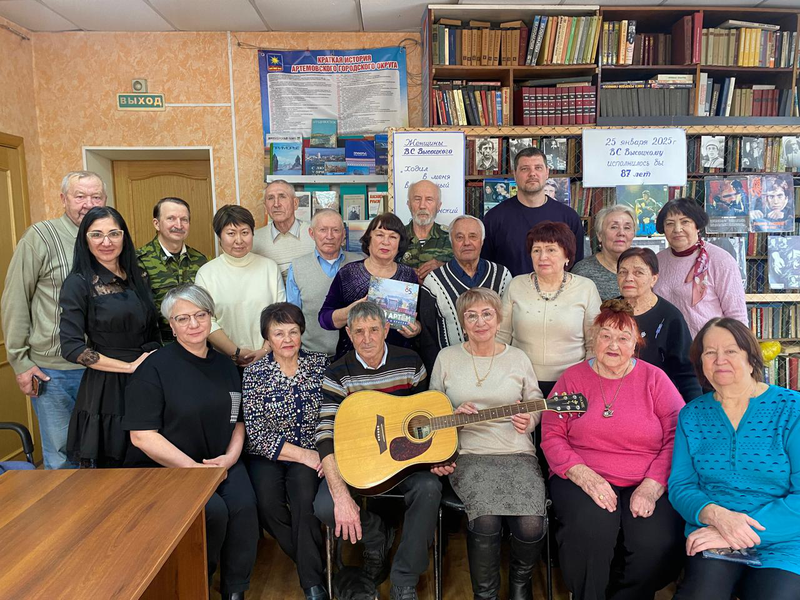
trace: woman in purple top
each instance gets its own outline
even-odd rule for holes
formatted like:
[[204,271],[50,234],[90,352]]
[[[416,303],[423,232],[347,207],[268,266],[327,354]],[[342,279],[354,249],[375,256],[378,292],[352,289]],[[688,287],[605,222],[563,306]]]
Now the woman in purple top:
[[[413,283],[419,283],[415,270],[397,262],[405,253],[409,244],[409,239],[402,221],[392,213],[383,213],[372,220],[361,239],[362,252],[368,257],[364,260],[350,263],[342,267],[337,273],[332,282],[327,296],[319,312],[318,321],[325,330],[339,330],[339,339],[334,360],[341,358],[353,347],[346,332],[345,327],[350,309],[356,304],[366,300],[371,276]],[[410,339],[419,334],[421,327],[416,319],[412,326],[406,326],[399,330],[391,329],[386,340],[388,344],[406,347],[410,346]]]

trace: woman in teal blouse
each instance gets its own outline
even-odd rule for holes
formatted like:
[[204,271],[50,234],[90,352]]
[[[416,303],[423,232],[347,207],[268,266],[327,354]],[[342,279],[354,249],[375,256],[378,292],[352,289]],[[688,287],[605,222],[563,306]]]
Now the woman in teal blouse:
[[[669,481],[669,500],[686,521],[688,563],[685,578],[675,595],[676,600],[729,600],[734,594],[741,600],[795,600],[800,598],[800,393],[762,383],[763,361],[757,340],[745,325],[731,318],[714,318],[703,327],[692,344],[690,355],[701,383],[715,390],[692,401],[681,411],[675,437],[672,471]],[[755,565],[703,557],[703,550],[749,549],[761,561]]]

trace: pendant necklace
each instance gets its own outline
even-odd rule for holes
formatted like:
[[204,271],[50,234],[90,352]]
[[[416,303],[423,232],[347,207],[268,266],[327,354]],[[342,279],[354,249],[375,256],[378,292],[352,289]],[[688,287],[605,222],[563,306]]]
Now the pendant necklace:
[[487,379],[491,371],[493,365],[493,361],[495,356],[495,352],[494,349],[491,358],[489,367],[485,375],[481,378],[478,374],[476,363],[474,359],[474,355],[471,348],[471,343],[469,346],[469,351],[472,361],[473,369],[475,374],[477,387],[481,387],[483,382]]
[[567,273],[565,270],[559,289],[551,296],[548,294],[553,294],[552,292],[547,293],[543,293],[540,289],[537,273],[533,272],[531,277],[536,291],[540,298],[546,302],[553,301],[560,295],[564,288],[567,281]]
[[606,400],[603,387],[603,379],[599,372],[599,363],[596,371],[600,380],[600,389],[604,405],[604,409],[602,415],[605,418],[611,418],[614,414],[613,406],[619,393],[623,382],[628,373],[628,369],[630,368],[630,362],[624,374],[620,379],[620,382],[614,395],[611,402],[609,404]]

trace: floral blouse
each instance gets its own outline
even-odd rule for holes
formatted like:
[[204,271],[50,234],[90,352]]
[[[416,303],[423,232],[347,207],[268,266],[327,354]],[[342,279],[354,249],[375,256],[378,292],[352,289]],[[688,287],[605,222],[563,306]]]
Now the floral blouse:
[[245,449],[248,453],[276,460],[287,442],[306,449],[315,449],[314,436],[319,419],[319,411],[322,400],[322,380],[329,361],[325,354],[299,350],[298,369],[294,376],[288,377],[282,372],[272,353],[246,368],[243,375],[242,385],[244,418],[247,437]]

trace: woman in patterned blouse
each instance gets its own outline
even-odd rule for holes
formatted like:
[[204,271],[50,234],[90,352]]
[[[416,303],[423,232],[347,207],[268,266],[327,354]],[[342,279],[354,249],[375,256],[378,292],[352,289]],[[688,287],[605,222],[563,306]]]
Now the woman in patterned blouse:
[[314,433],[319,420],[322,380],[328,361],[326,354],[301,351],[301,337],[305,329],[305,320],[301,310],[291,303],[281,302],[270,305],[262,311],[260,322],[262,335],[270,344],[273,351],[245,369],[242,382],[244,415],[247,435],[246,452],[247,465],[256,494],[260,525],[276,539],[285,553],[295,561],[301,586],[307,599],[320,600],[328,598],[323,582],[322,543],[320,525],[313,512],[313,502],[322,472],[320,460],[314,444]]

